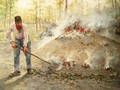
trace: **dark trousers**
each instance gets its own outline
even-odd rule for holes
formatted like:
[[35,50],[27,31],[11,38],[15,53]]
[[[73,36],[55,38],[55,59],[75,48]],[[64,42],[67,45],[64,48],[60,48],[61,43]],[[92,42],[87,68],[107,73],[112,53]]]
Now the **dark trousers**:
[[[22,48],[23,44],[23,39],[15,39],[15,43],[19,46],[17,47],[21,47],[19,48],[15,48],[14,51],[14,66],[15,70],[19,71],[20,69],[20,53],[21,49],[20,48]],[[26,63],[27,69],[31,68],[31,55],[27,53],[25,53],[26,61]],[[31,41],[29,40],[27,44],[27,49],[28,47],[29,52],[31,52]]]

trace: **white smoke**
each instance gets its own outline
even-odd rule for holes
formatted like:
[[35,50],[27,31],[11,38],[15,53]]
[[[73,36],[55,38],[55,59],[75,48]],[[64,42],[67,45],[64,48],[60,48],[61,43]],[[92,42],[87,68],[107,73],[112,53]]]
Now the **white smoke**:
[[95,29],[101,27],[107,28],[110,23],[110,22],[114,20],[115,19],[111,17],[113,16],[107,15],[109,14],[102,12],[104,13],[98,14],[100,13],[94,13],[88,16],[86,16],[82,19],[83,25],[84,25],[93,29]]
[[94,69],[95,68],[100,68],[104,66],[102,66],[105,62],[105,50],[99,47],[96,47],[96,48],[92,50],[92,51],[88,53],[89,55],[88,54],[89,58],[84,62],[87,64],[92,68]]
[[54,35],[50,37],[44,36],[43,38],[38,44],[38,49],[44,46],[51,41],[58,37],[64,33],[65,27],[66,27],[74,23],[77,19],[76,17],[67,17],[65,20],[61,21],[58,23],[58,27],[57,27],[52,30],[53,34]]

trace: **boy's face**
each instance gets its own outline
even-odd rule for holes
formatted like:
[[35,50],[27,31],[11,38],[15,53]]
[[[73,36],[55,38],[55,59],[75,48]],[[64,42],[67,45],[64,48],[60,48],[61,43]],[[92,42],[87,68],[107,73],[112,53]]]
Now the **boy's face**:
[[20,20],[19,22],[15,22],[16,26],[17,29],[20,30],[22,29],[22,22]]

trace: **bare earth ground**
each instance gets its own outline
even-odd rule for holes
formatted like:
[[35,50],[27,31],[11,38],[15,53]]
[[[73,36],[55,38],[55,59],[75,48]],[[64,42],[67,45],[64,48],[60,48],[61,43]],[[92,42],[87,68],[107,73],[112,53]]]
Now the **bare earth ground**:
[[[13,54],[12,50],[8,44],[7,42],[0,42],[1,49],[0,50],[0,90],[71,90],[69,89],[76,90],[120,90],[120,73],[119,69],[107,70],[109,71],[102,69],[94,69],[86,68],[88,69],[82,68],[83,67],[79,64],[77,64],[71,69],[63,69],[60,71],[46,76],[46,74],[39,70],[42,70],[42,67],[47,67],[47,65],[45,63],[41,68],[41,61],[40,61],[37,59],[32,59],[34,71],[34,74],[30,76],[26,75],[25,62],[22,52],[21,59],[21,69],[22,75],[17,77],[12,78],[8,78],[8,75],[14,70],[13,67]],[[42,49],[38,50],[36,54],[37,54],[40,56],[44,55],[47,52],[52,52],[49,54],[53,54],[55,49],[53,51],[48,49],[50,46],[53,50],[51,43],[48,43],[49,47],[47,46],[46,46]],[[36,42],[32,42],[32,48],[34,52],[36,49]],[[120,46],[120,44],[118,43],[114,45]],[[59,46],[59,48],[57,49],[59,49],[63,46]],[[54,43],[58,41],[56,41],[51,42]],[[56,51],[56,52],[57,53],[59,54],[60,53]],[[120,50],[118,47],[119,51],[120,51]],[[67,50],[66,53],[68,53]],[[44,50],[46,51],[43,51]]]

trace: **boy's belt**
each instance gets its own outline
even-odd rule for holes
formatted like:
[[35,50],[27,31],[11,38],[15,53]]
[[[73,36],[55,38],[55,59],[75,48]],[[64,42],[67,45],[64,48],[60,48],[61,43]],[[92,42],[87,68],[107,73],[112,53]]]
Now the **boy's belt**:
[[25,38],[15,38],[15,40],[23,40]]

